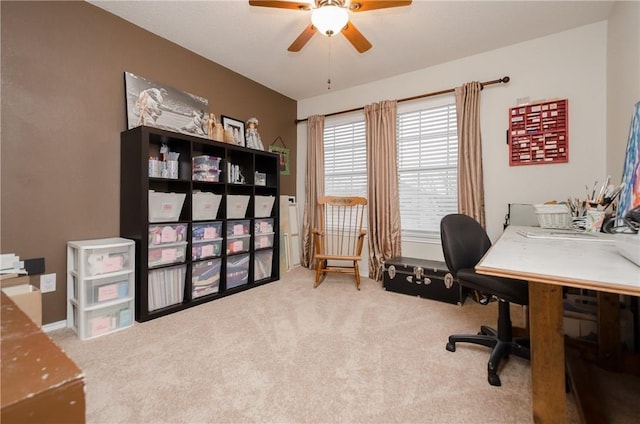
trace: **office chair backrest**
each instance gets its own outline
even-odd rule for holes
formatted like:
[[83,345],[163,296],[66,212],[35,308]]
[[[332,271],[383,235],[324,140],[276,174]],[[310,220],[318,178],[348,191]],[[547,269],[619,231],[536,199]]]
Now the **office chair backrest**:
[[451,214],[442,218],[440,225],[443,252],[447,266],[455,277],[459,269],[463,269],[474,268],[486,252],[491,246],[491,242],[486,232],[476,220],[464,214]]

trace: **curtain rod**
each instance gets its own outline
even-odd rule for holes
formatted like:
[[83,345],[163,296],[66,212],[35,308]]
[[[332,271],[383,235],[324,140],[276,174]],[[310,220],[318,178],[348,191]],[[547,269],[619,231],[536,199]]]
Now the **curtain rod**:
[[[397,100],[397,102],[402,102],[414,100],[429,97],[450,93],[455,92],[455,87],[450,89],[442,90],[438,91],[414,96],[400,99]],[[481,83],[482,89],[484,86],[502,83],[508,83],[510,79],[509,75],[502,78]],[[326,117],[358,111],[364,109],[364,107],[359,107],[351,109],[335,112],[323,115]],[[308,120],[308,117],[303,119],[296,119],[295,123],[297,124]]]

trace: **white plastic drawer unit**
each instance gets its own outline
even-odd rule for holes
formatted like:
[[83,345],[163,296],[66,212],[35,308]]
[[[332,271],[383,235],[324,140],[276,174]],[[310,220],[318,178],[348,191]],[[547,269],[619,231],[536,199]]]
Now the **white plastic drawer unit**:
[[80,339],[84,340],[108,334],[132,326],[135,315],[135,290],[134,286],[135,252],[135,241],[122,238],[107,238],[93,240],[73,241],[67,242],[67,325],[75,331]]
[[69,246],[71,250],[68,260],[68,270],[75,273],[82,278],[112,273],[133,271],[135,257],[132,257],[131,241],[119,238],[106,239],[69,242]]

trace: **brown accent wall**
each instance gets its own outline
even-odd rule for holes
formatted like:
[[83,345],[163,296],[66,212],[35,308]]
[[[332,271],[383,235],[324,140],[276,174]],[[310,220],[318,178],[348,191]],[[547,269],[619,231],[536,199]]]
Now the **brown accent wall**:
[[119,216],[120,134],[127,126],[124,91],[124,72],[129,71],[166,85],[208,98],[211,112],[244,120],[255,115],[260,121],[260,132],[265,147],[280,135],[291,150],[291,176],[281,177],[281,194],[295,195],[296,155],[296,105],[295,101],[85,2],[17,2],[1,1],[1,56],[0,223],[0,253],[16,253],[22,258],[45,257],[47,273],[56,273],[58,290],[43,295],[43,325],[66,319],[66,241],[119,236]]

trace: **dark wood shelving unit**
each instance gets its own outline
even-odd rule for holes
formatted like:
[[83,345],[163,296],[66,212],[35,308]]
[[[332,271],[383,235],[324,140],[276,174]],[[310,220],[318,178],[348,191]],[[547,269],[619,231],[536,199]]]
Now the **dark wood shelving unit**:
[[[279,280],[279,158],[277,154],[214,141],[207,139],[150,127],[140,126],[121,133],[120,236],[135,241],[136,262],[135,279],[135,319],[140,322],[147,321],[257,286]],[[184,200],[177,219],[150,222],[149,190],[160,193],[184,194]],[[149,178],[149,158],[160,156],[161,145],[167,145],[170,151],[178,153],[178,179]],[[220,245],[213,256],[192,255],[194,245],[193,231],[203,227],[211,226],[221,230],[218,236]],[[219,158],[219,181],[195,181],[192,177],[192,158],[205,155]],[[193,219],[194,191],[221,196],[216,218]],[[192,279],[198,277],[192,271],[208,265],[208,261],[213,264],[208,270],[210,275],[218,275],[217,291],[195,297]],[[151,245],[151,229],[156,230],[158,226],[166,226],[169,230],[179,228],[181,237],[178,243]],[[237,195],[249,200],[243,217],[228,216],[228,208]],[[242,183],[230,182],[229,164],[237,165],[244,179]],[[242,224],[247,234],[240,237],[237,245],[234,237],[228,237],[227,233],[235,234],[236,228],[228,227],[230,221],[234,224]],[[158,297],[158,287],[169,293],[169,297]],[[263,204],[272,197],[273,205],[270,209]],[[156,259],[159,248],[161,252],[159,263]],[[255,185],[256,171],[260,181]],[[161,282],[157,274],[164,274]]]

